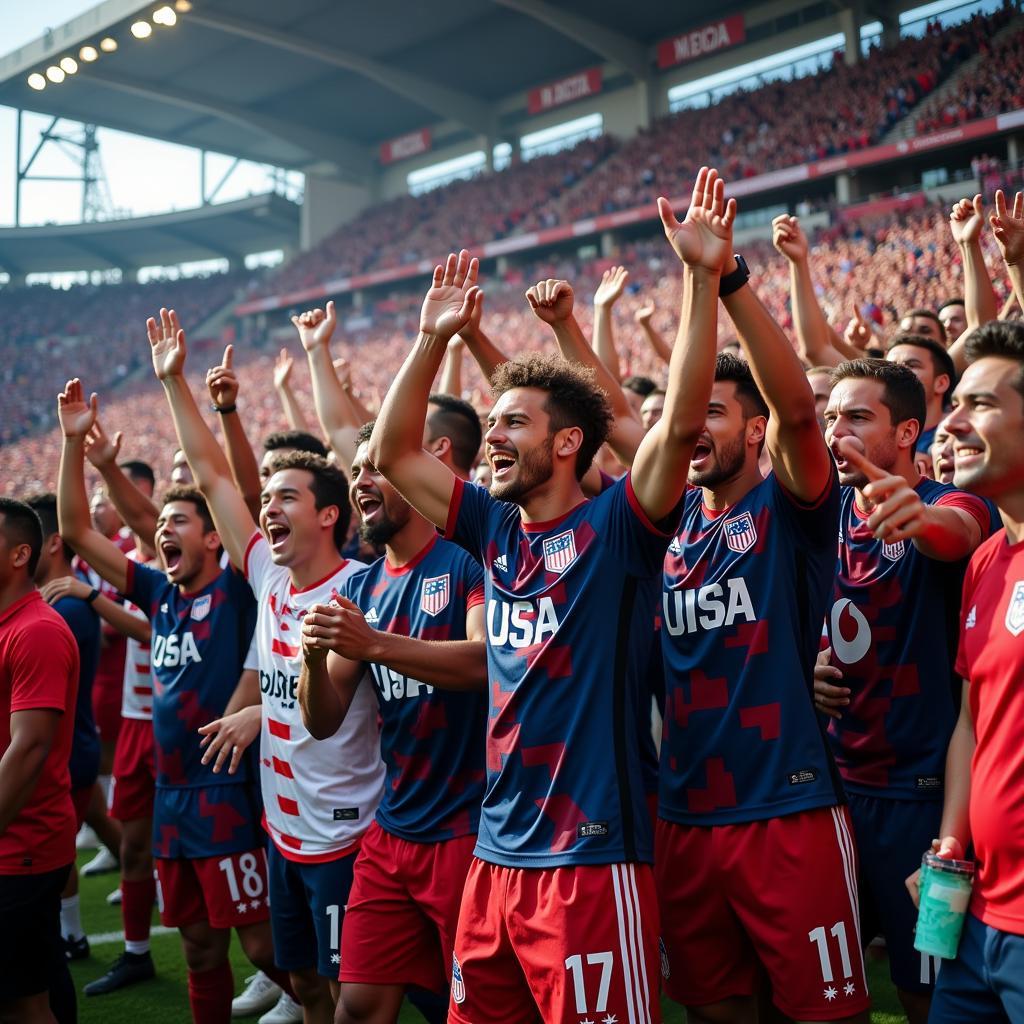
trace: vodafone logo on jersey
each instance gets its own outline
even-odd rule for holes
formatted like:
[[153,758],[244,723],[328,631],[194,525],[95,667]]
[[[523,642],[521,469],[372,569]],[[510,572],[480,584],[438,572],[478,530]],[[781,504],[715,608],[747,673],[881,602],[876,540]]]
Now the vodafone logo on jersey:
[[[846,665],[853,665],[860,661],[870,650],[872,639],[870,625],[864,615],[850,599],[842,598],[833,605],[830,618],[830,637],[835,656]],[[854,627],[851,637],[850,622]]]
[[1006,629],[1015,637],[1024,632],[1024,581],[1016,581],[1008,605],[1005,620]]

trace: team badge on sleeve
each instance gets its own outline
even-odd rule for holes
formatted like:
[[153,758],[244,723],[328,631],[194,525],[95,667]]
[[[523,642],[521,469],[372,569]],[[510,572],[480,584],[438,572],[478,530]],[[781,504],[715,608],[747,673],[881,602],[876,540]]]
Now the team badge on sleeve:
[[577,556],[573,530],[568,530],[554,537],[545,539],[543,543],[543,551],[545,567],[549,572],[560,574],[570,566]]
[[208,615],[211,609],[212,599],[212,595],[206,594],[196,599],[192,604],[190,615],[193,620],[199,622],[204,620]]
[[442,576],[424,579],[422,586],[420,608],[426,615],[436,616],[448,606],[450,598],[450,573]]
[[1008,631],[1015,637],[1024,632],[1024,581],[1017,581],[1014,586],[1012,594],[1009,601],[1005,618],[1005,625]]
[[726,520],[724,524],[724,529],[727,546],[734,552],[743,553],[750,549],[757,542],[757,534],[751,512],[745,512],[737,516]]
[[451,993],[453,1001],[457,1004],[464,1002],[466,995],[464,981],[462,975],[460,962],[457,957],[453,953],[453,962],[451,988]]

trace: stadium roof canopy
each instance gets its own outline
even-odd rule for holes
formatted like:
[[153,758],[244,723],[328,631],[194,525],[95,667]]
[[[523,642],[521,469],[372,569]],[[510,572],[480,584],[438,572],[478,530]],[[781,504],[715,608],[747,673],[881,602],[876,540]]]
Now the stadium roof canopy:
[[271,193],[184,211],[128,219],[5,229],[0,232],[0,266],[12,274],[18,274],[167,265],[216,258],[240,262],[246,254],[280,248],[283,238],[294,240],[298,235],[299,208],[296,204],[276,194]]
[[[194,0],[173,27],[154,27],[148,39],[133,39],[131,24],[173,1],[107,0],[0,60],[0,103],[145,135],[267,163],[366,184],[382,142],[441,121],[456,134],[502,136],[501,102],[526,89],[597,64],[609,65],[625,78],[644,79],[654,73],[656,41],[742,9],[776,11],[792,26],[835,12],[839,0],[726,0],[712,8],[700,0],[308,0]],[[107,35],[119,45],[60,84],[33,91],[26,80],[88,43],[95,46]]]

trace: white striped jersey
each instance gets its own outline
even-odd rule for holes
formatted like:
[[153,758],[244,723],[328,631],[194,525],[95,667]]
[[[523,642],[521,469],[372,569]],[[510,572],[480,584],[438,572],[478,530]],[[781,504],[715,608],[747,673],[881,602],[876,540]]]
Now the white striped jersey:
[[355,844],[372,821],[382,792],[385,770],[380,754],[377,702],[369,676],[363,676],[342,727],[329,739],[316,741],[303,726],[296,692],[301,666],[301,624],[310,605],[329,603],[333,592],[352,574],[365,566],[349,560],[329,576],[302,591],[293,587],[287,567],[274,565],[268,543],[261,533],[255,533],[247,546],[243,569],[258,601],[256,639],[263,710],[260,753],[261,779],[267,830],[281,854],[292,861],[311,862],[333,860]]
[[[148,721],[152,720],[153,687],[151,673],[151,648],[149,643],[143,644],[128,636],[126,646],[121,715],[124,718]],[[124,609],[143,621],[148,621],[148,614],[125,598]],[[137,546],[125,556],[138,564],[148,563]]]

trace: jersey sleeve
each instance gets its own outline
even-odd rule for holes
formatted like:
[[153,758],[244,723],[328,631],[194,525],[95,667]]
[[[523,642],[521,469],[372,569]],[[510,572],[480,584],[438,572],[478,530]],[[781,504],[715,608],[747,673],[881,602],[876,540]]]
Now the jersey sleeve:
[[466,605],[467,611],[484,603],[484,575],[482,566],[474,559],[465,556],[462,560],[461,573],[461,584],[466,597]]
[[75,698],[73,687],[69,686],[69,679],[77,681],[79,673],[79,657],[77,647],[69,628],[61,622],[39,621],[30,625],[10,648],[9,672],[11,684],[10,712],[38,709],[50,709],[65,712],[73,709]]
[[497,502],[480,486],[456,479],[443,536],[462,547],[478,560],[483,560],[488,543],[494,537],[494,525],[504,503]]
[[252,590],[257,597],[261,596],[264,591],[269,588],[273,564],[269,545],[264,536],[258,530],[253,532],[247,544],[243,560],[242,571]]
[[631,575],[644,577],[656,574],[661,568],[670,539],[679,525],[685,500],[685,490],[674,510],[657,524],[651,521],[640,504],[633,489],[631,474],[626,474],[593,501],[596,513],[595,526],[603,542],[622,563]]
[[964,511],[971,515],[979,525],[982,540],[988,537],[993,531],[992,519],[988,505],[984,500],[972,494],[954,489],[941,494],[933,504],[937,507],[950,507]]
[[987,552],[979,549],[971,559],[965,571],[962,588],[962,595],[959,616],[958,647],[954,667],[956,673],[963,679],[970,680],[970,667],[966,650],[966,620],[974,606],[973,593],[978,570],[985,568],[979,564]]
[[147,565],[139,564],[130,559],[126,562],[126,575],[127,581],[125,597],[140,608],[148,617],[158,592],[167,582],[165,574]]
[[811,502],[804,502],[785,487],[773,471],[770,478],[776,495],[775,505],[797,536],[815,545],[835,545],[838,538],[841,495],[838,473],[833,462],[830,471],[830,477],[820,496]]

